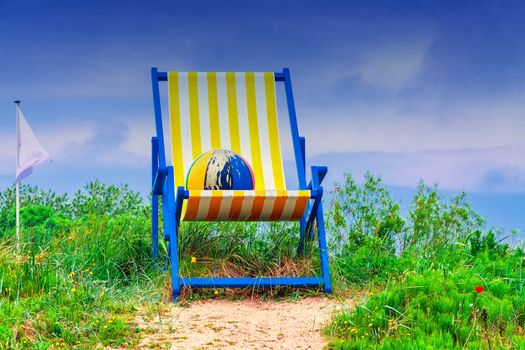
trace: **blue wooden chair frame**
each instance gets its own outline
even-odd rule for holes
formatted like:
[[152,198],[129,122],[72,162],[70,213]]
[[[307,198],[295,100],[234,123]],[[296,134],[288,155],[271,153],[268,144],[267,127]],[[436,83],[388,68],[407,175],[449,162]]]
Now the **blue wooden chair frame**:
[[159,81],[167,81],[167,72],[159,72],[157,68],[152,68],[151,73],[156,132],[156,136],[152,137],[152,244],[152,254],[155,260],[158,256],[158,196],[162,196],[162,201],[164,232],[164,239],[169,242],[168,253],[171,258],[172,274],[172,285],[173,301],[177,299],[183,286],[194,288],[243,288],[247,287],[268,288],[283,286],[302,288],[322,286],[325,293],[331,293],[332,289],[331,284],[322,202],[323,188],[321,184],[328,170],[326,166],[311,166],[311,180],[306,183],[305,154],[305,138],[299,135],[290,74],[290,70],[286,68],[281,72],[275,72],[275,80],[284,83],[299,185],[299,190],[310,190],[312,199],[300,223],[300,236],[297,251],[298,255],[303,254],[304,241],[315,239],[315,231],[312,227],[317,227],[317,231],[322,275],[309,277],[244,277],[234,278],[212,277],[180,277],[179,272],[178,259],[179,253],[177,240],[179,227],[181,220],[182,204],[184,200],[189,198],[189,192],[183,187],[174,188],[174,179],[173,166],[167,166],[166,161],[159,87]]

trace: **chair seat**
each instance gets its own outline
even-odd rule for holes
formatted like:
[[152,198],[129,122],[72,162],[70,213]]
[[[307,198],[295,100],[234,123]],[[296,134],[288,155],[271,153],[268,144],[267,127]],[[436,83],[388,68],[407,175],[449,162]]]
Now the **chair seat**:
[[189,196],[183,214],[183,220],[188,221],[267,221],[300,220],[304,213],[311,195],[309,190],[287,191],[289,190],[267,190],[263,191],[257,190],[189,190]]

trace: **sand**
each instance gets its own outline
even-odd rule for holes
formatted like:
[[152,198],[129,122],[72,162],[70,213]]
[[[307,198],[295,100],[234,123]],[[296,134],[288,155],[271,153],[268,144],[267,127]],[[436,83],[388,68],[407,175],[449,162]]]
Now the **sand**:
[[264,301],[253,299],[234,301],[216,299],[192,302],[185,305],[173,305],[157,313],[140,312],[135,322],[144,337],[138,345],[138,349],[305,349],[323,349],[328,341],[321,335],[321,327],[327,323],[334,312],[346,308],[353,307],[352,300],[340,301],[325,297],[310,297],[295,301]]

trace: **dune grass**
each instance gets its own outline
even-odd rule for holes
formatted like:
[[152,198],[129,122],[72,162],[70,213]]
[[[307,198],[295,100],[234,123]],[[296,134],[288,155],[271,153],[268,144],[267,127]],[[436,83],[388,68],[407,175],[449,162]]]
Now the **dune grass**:
[[21,250],[17,251],[11,235],[7,231],[0,245],[0,348],[69,348],[75,345],[92,348],[98,345],[129,346],[133,344],[135,337],[130,321],[134,308],[144,300],[159,300],[160,289],[149,287],[152,280],[154,285],[160,286],[162,277],[149,258],[149,245],[144,218],[133,216],[86,215],[74,220],[54,215],[48,208],[27,206],[23,218],[28,220],[28,212],[41,214],[42,221],[24,229]]
[[[12,349],[23,348],[93,348],[98,346],[133,347],[139,336],[132,322],[138,308],[155,311],[158,305],[171,305],[170,274],[166,267],[166,243],[161,239],[159,261],[151,260],[150,219],[149,206],[141,197],[126,186],[107,186],[96,181],[88,184],[71,198],[28,186],[23,186],[21,220],[23,224],[21,250],[17,252],[14,240],[14,193],[12,188],[0,193],[0,348]],[[183,225],[179,238],[181,246],[181,274],[189,276],[276,276],[286,274],[305,275],[318,272],[318,259],[293,259],[298,238],[293,224],[196,224],[191,225]],[[239,298],[254,294],[252,288],[238,291],[224,290],[184,291],[182,301],[212,297]],[[301,292],[281,288],[258,293],[259,297],[297,297]]]
[[334,255],[333,268],[340,288],[366,290],[368,295],[352,310],[339,313],[324,330],[330,341],[329,347],[335,349],[473,349],[524,348],[525,295],[522,276],[524,255],[522,248],[512,248],[495,238],[503,233],[494,229],[484,230],[484,219],[471,208],[463,193],[449,199],[442,198],[436,187],[421,185],[415,195],[408,215],[402,217],[398,206],[378,178],[368,175],[363,185],[359,187],[351,176],[347,174],[345,183],[336,188],[333,199],[330,223]]
[[[327,207],[327,226],[330,237],[331,265],[334,289],[341,295],[365,295],[354,310],[341,312],[323,329],[332,349],[487,348],[524,347],[525,298],[522,275],[524,255],[522,249],[510,247],[498,240],[503,231],[485,228],[484,219],[470,207],[463,193],[449,199],[441,197],[436,187],[421,185],[406,215],[402,215],[400,206],[377,177],[367,175],[360,185],[348,174],[344,183],[336,186]],[[15,250],[14,233],[14,190],[10,188],[0,193],[0,349],[56,349],[110,347],[132,348],[141,336],[133,321],[138,309],[156,314],[165,305],[171,305],[170,274],[166,267],[166,243],[161,239],[159,261],[151,260],[150,223],[149,204],[126,186],[106,186],[95,180],[70,197],[28,186],[22,188],[23,243],[20,251]],[[296,224],[275,224],[192,223],[182,225],[180,235],[181,274],[185,276],[251,276],[308,275],[319,273],[318,249],[315,244],[308,245],[307,259],[294,256],[298,238]],[[183,291],[182,302],[203,298],[222,298],[237,299],[256,295],[261,298],[294,298],[321,291],[302,291],[280,288],[268,291],[244,290],[225,290]]]

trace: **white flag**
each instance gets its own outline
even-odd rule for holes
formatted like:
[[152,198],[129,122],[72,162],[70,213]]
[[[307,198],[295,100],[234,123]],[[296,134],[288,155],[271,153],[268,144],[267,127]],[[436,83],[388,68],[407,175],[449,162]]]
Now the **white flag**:
[[18,120],[17,141],[18,143],[17,147],[18,153],[17,157],[16,182],[20,182],[23,179],[31,174],[34,166],[43,163],[51,158],[45,149],[41,145],[34,134],[23,115],[21,110],[18,108]]

